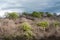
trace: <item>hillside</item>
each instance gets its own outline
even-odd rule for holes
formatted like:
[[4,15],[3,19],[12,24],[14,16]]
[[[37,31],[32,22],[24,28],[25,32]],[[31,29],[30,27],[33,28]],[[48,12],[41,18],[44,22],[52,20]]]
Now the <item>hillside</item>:
[[[1,18],[0,21],[0,40],[60,40],[60,16],[51,16],[51,14],[48,18],[48,16],[44,16],[40,18],[35,15],[37,17],[34,17],[29,14],[30,15],[21,15],[16,19],[13,19],[14,16],[12,16],[12,20],[10,16],[11,16],[10,14],[9,18]],[[16,16],[14,17],[16,18]],[[40,16],[40,15],[39,14],[39,16]]]

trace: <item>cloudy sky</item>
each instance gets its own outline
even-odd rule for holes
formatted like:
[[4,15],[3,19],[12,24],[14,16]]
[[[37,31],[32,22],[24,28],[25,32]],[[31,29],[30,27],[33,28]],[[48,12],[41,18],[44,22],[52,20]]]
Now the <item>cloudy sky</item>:
[[10,12],[14,11],[18,12],[22,12],[26,11],[27,12],[38,11],[42,11],[47,12],[45,11],[52,12],[60,13],[60,0],[0,0],[0,14],[1,16],[4,15],[5,12]]

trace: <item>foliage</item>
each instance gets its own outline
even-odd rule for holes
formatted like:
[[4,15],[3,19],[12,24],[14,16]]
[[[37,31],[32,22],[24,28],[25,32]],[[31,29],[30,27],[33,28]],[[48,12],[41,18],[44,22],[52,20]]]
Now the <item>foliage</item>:
[[41,16],[42,15],[38,12],[35,12],[35,10],[32,14],[33,17],[37,17],[40,18]]
[[60,24],[60,23],[56,21],[56,22],[53,23],[55,27],[59,26]]
[[30,31],[31,29],[31,25],[29,23],[25,22],[23,23],[22,24],[22,29],[25,31]]
[[44,12],[39,12],[41,15],[42,17],[44,14]]
[[13,13],[8,13],[7,16],[9,19],[16,19],[20,16],[15,12],[11,12]]
[[46,11],[46,15],[49,17],[53,16],[52,15],[51,13],[47,12]]
[[25,12],[21,13],[24,15],[28,15],[29,14]]
[[24,33],[24,35],[26,38],[26,40],[27,40],[31,39],[33,35],[32,32],[33,31],[28,31]]
[[48,27],[48,22],[40,22],[36,25],[43,27],[44,28]]
[[30,24],[26,22],[25,22],[23,23],[22,24],[22,28],[24,32],[23,36],[24,35],[23,37],[27,40],[31,39],[33,35],[32,34],[31,28],[32,29]]

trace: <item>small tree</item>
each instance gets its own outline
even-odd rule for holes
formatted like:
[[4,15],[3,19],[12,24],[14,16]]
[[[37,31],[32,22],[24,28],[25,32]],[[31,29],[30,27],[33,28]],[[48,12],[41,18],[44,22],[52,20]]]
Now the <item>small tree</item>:
[[16,19],[20,16],[15,12],[11,12],[13,13],[8,13],[6,17],[10,19]]

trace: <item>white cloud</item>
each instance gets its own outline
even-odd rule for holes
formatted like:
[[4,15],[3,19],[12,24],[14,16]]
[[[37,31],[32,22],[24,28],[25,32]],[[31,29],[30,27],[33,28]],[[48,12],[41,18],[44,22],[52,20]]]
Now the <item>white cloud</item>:
[[[11,11],[31,11],[32,10],[32,11],[48,11],[48,10],[52,12],[55,12],[57,10],[57,12],[59,12],[57,9],[60,9],[60,8],[57,8],[59,6],[60,7],[60,5],[59,5],[60,4],[60,0],[0,0],[0,9],[1,11],[0,12],[2,12],[0,13],[1,15],[4,14],[4,12],[6,12],[7,10],[11,10]],[[56,7],[55,9],[54,7]],[[59,2],[59,3],[58,3]],[[21,7],[21,8],[20,7]],[[9,11],[8,11],[9,12]],[[2,14],[1,13],[2,13]]]
[[10,10],[0,10],[0,17],[3,17],[5,14],[6,13],[16,12],[21,13],[24,11],[22,10],[16,10],[18,9],[14,10],[12,9]]

